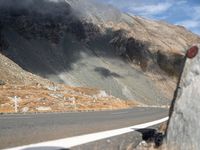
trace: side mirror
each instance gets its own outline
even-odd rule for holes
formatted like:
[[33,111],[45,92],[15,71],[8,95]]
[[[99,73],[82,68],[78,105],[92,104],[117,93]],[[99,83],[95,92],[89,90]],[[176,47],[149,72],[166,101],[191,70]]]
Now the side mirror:
[[193,46],[187,51],[186,56],[187,58],[191,59],[195,57],[198,53],[198,47],[197,46]]

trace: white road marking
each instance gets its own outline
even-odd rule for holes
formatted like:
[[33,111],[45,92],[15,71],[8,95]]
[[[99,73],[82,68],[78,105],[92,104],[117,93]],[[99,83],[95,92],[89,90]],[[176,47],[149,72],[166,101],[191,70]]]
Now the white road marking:
[[120,112],[112,113],[112,115],[116,115],[125,114],[130,113],[126,111],[127,112]]
[[142,129],[155,125],[162,123],[168,120],[169,118],[170,117],[167,117],[154,121],[142,124],[132,126],[124,128],[119,129],[111,130],[95,133],[84,135],[78,136],[62,139],[51,141],[44,142],[35,144],[32,144],[24,146],[16,147],[8,149],[5,150],[19,150],[35,148],[41,148],[42,150],[42,147],[58,147],[66,149],[68,149],[72,147],[88,143],[104,139],[112,137],[135,131],[135,130]]

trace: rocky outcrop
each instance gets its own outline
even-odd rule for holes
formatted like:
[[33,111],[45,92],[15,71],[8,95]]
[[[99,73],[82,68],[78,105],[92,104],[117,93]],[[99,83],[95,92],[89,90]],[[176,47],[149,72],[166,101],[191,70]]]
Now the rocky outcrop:
[[[40,38],[44,38],[49,40],[53,42],[54,43],[58,43],[67,27],[65,26],[70,23],[69,19],[71,14],[70,7],[68,4],[63,1],[58,2],[60,3],[48,2],[43,0],[41,1],[37,0],[31,1],[29,0],[21,2],[16,3],[16,6],[13,5],[13,0],[9,0],[4,2],[5,3],[4,5],[2,1],[0,18],[1,22],[1,28],[0,30],[4,30],[5,28],[9,28],[13,29],[19,33],[21,35],[27,39]],[[48,9],[50,10],[45,10]],[[2,35],[3,37],[3,32]]]
[[5,82],[2,80],[0,80],[0,85],[5,85]]
[[157,70],[152,70],[152,64],[154,69],[156,65],[157,66],[168,75],[177,77],[180,72],[180,64],[182,63],[185,50],[192,45],[199,42],[200,38],[188,31],[184,28],[179,26],[173,26],[169,24],[162,22],[151,21],[140,17],[130,16],[127,15],[126,17],[133,21],[128,25],[124,23],[106,24],[107,28],[112,28],[114,31],[114,36],[110,42],[115,48],[117,53],[122,54],[126,56],[130,59],[132,63],[140,65],[143,71],[150,70],[155,72],[156,74]]
[[200,65],[200,53],[193,59],[188,59],[186,63],[186,64],[180,84],[180,87],[178,97],[176,100],[173,113],[169,123],[169,125],[167,133],[167,143],[170,150],[178,150],[176,149],[184,150],[188,150],[190,149],[195,150],[199,150],[200,146],[200,135],[198,131],[200,127],[200,122],[199,118],[200,112],[200,100],[200,68],[199,63]]
[[175,76],[177,76],[178,77],[181,71],[181,67],[184,60],[184,56],[183,55],[170,52],[168,52],[158,51],[157,54],[157,63],[161,69],[165,71],[168,75]]
[[147,53],[149,53],[148,48],[148,44],[133,38],[133,37],[128,38],[123,32],[124,31],[116,31],[114,34],[113,38],[110,42],[110,43],[114,48],[116,50],[116,54],[123,57],[140,66],[143,71],[146,71],[148,63],[149,58],[150,60],[150,55]]

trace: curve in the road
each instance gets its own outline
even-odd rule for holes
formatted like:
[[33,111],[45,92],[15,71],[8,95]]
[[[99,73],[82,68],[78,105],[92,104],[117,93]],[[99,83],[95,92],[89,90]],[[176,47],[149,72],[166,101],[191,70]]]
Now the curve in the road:
[[[51,140],[67,138],[69,141],[69,137],[76,137],[80,135],[87,135],[93,133],[101,132],[110,130],[116,132],[121,131],[120,134],[126,133],[128,131],[134,131],[133,129],[139,127],[133,125],[143,124],[147,122],[151,122],[153,120],[160,120],[168,115],[168,110],[159,108],[133,108],[133,109],[113,111],[98,112],[76,113],[68,113],[48,114],[26,115],[4,115],[0,116],[0,148],[6,148],[13,147],[35,143],[40,143],[46,141],[51,141]],[[115,134],[109,133],[110,136],[115,136]],[[129,128],[123,128],[127,126]],[[121,130],[115,130],[119,128]],[[98,138],[102,138],[101,136]]]
[[165,122],[170,118],[167,117],[154,121],[142,124],[137,125],[124,128],[113,130],[112,130],[101,132],[90,134],[68,138],[51,141],[35,144],[18,147],[7,149],[8,150],[19,150],[30,149],[34,149],[34,147],[41,147],[39,148],[46,147],[61,147],[65,149],[69,149],[69,148],[92,142],[108,138],[135,131],[135,130],[142,129],[155,125]]

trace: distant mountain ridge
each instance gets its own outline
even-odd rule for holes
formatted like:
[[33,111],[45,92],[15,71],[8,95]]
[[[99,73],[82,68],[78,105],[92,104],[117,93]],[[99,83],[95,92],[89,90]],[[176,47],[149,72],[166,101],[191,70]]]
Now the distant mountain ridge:
[[[200,37],[188,31],[183,27],[171,25],[163,22],[148,20],[140,17],[127,15],[112,7],[97,3],[93,1],[61,0],[56,2],[45,0],[23,0],[19,1],[11,0],[2,0],[0,3],[0,42],[0,49],[1,53],[11,59],[25,70],[56,82],[63,83],[73,86],[91,87],[105,90],[109,93],[117,97],[124,99],[134,99],[147,104],[169,104],[169,100],[175,87],[174,80],[171,76],[178,76],[182,60],[184,51],[190,46],[196,43],[200,42]],[[167,95],[165,90],[169,91]]]

